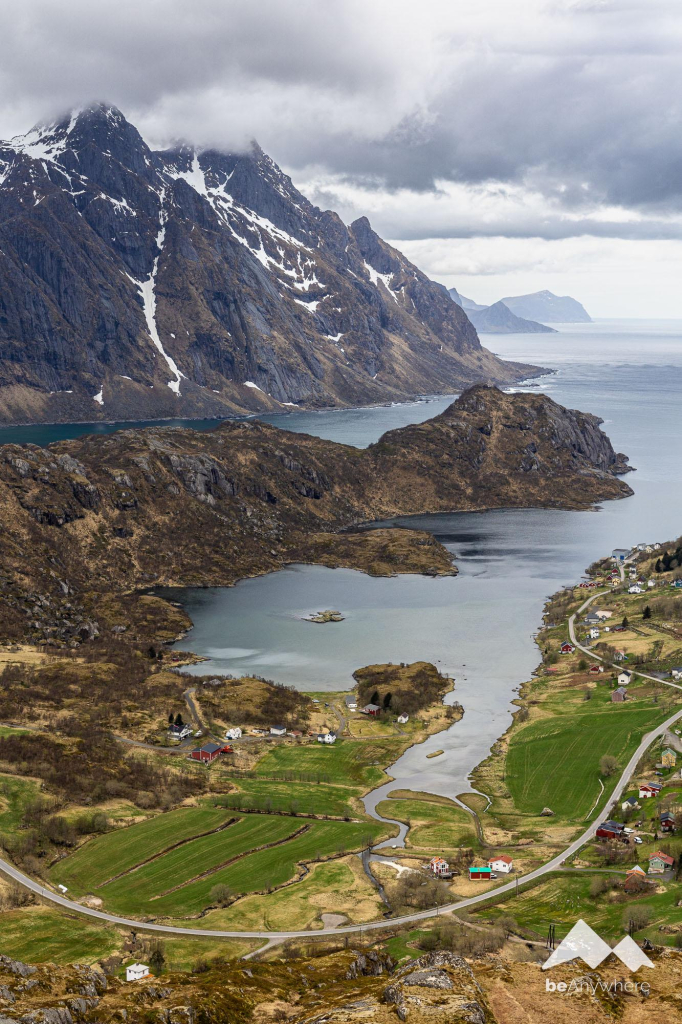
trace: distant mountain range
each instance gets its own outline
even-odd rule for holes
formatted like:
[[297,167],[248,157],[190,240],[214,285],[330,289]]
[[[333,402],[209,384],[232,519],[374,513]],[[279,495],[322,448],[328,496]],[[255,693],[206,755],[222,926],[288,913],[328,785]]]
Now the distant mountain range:
[[563,323],[592,322],[590,316],[578,301],[568,296],[560,297],[546,290],[527,295],[504,298],[490,306],[480,305],[460,294],[455,287],[448,290],[453,300],[464,309],[469,318],[480,333],[553,333],[554,329],[546,325],[550,322]]
[[315,208],[255,143],[247,153],[199,152],[183,146],[155,153],[116,108],[99,104],[0,145],[0,422],[197,417],[297,406],[318,407],[400,401],[420,393],[449,393],[481,380],[506,384],[538,369],[501,361],[482,347],[467,314],[451,301],[445,288],[431,280],[374,232],[365,217],[347,227],[335,213]]

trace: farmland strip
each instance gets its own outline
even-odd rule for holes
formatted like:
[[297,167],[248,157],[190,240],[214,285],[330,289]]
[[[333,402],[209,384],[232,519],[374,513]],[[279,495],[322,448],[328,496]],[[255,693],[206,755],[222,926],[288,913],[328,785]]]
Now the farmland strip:
[[164,897],[195,882],[200,881],[244,858],[253,854],[290,842],[310,830],[311,825],[304,825],[293,833],[277,840],[238,854],[219,864],[169,889],[150,898],[150,902]]

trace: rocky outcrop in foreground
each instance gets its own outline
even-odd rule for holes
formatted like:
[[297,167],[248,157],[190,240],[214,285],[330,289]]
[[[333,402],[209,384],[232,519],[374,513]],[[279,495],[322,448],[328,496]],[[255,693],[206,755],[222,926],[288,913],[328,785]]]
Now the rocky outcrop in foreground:
[[[595,416],[564,409],[542,394],[504,394],[494,387],[475,386],[430,422],[389,432],[365,451],[255,422],[227,422],[211,433],[161,427],[85,437],[47,447],[8,445],[0,448],[0,625],[6,636],[83,641],[119,624],[117,599],[132,590],[154,586],[221,585],[295,561],[365,566],[363,557],[396,571],[402,568],[384,534],[341,532],[361,522],[414,513],[515,506],[583,508],[596,501],[632,493],[618,475],[626,470],[627,458],[615,453]],[[450,558],[429,535],[407,533],[411,540],[404,551],[420,571],[446,571]],[[109,608],[108,624],[101,618]]]
[[467,959],[445,949],[419,956],[397,967],[382,949],[279,958],[281,950],[271,950],[269,962],[221,960],[202,962],[195,972],[174,972],[128,984],[115,977],[106,978],[98,968],[42,964],[32,970],[32,988],[0,963],[0,1024],[94,1024],[159,1022],[163,1024],[324,1024],[395,1024],[396,1020],[417,1024],[604,1024],[647,1024],[678,1020],[682,999],[679,992],[680,951],[660,947],[651,954],[656,969],[630,980],[650,984],[648,996],[621,988],[609,993],[605,988],[623,975],[614,957],[598,970],[585,973],[585,965],[579,961],[563,966],[560,978],[580,990],[567,995],[547,990],[541,964],[547,954],[541,946],[512,941],[500,952]]

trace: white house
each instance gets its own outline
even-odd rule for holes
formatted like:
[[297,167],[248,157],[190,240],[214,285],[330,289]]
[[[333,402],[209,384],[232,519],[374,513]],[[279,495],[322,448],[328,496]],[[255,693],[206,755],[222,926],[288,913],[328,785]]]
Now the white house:
[[269,728],[270,735],[277,736],[286,736],[286,726],[280,725],[274,725]]
[[403,713],[398,716],[397,721],[400,724],[406,724],[409,720],[409,715],[405,713]]
[[140,980],[140,979],[150,975],[149,968],[148,966],[141,963],[136,963],[126,967],[126,981],[130,982]]
[[184,739],[192,734],[192,726],[186,723],[181,725],[171,724],[168,728],[168,735],[170,739],[176,739],[180,740]]
[[225,736],[225,740],[235,740],[241,738],[242,735],[242,731],[241,727],[232,727],[227,730]]
[[492,871],[505,874],[510,873],[513,869],[513,859],[506,855],[501,855],[488,861],[488,866]]
[[650,578],[647,582],[647,587],[650,588],[654,588],[656,584],[654,580]]
[[600,631],[597,627],[592,627],[589,632],[589,637],[594,640],[600,638]]
[[623,670],[618,674],[617,681],[619,686],[625,686],[629,684],[632,680],[632,673],[628,670]]
[[679,681],[682,677],[682,667],[673,667],[671,670],[672,678]]
[[448,876],[450,872],[449,864],[445,860],[445,859],[439,856],[434,856],[429,863],[429,868],[436,877],[441,877]]
[[637,582],[628,588],[628,593],[633,594],[638,594],[642,593],[642,588]]
[[357,699],[354,695],[350,694],[345,697],[345,702],[347,710],[352,712],[357,711]]
[[317,739],[318,742],[328,744],[332,744],[336,742],[337,737],[336,733],[331,731],[325,734],[318,734]]

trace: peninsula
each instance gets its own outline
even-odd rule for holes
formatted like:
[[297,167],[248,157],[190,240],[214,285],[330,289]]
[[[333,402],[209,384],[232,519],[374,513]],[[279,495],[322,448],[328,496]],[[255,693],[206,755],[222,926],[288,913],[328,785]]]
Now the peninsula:
[[0,448],[0,637],[74,645],[115,629],[122,638],[141,636],[172,639],[188,624],[177,609],[157,601],[152,617],[134,593],[155,586],[227,585],[295,561],[366,568],[382,573],[451,571],[451,555],[430,535],[401,530],[347,532],[362,522],[426,512],[523,506],[586,508],[595,501],[626,496],[632,491],[619,476],[627,470],[627,457],[615,452],[595,416],[565,409],[543,394],[505,394],[493,386],[474,385],[447,409],[431,421],[387,432],[366,451],[254,422],[229,422],[210,432],[164,428],[126,431],[56,443],[47,447],[8,445]]

